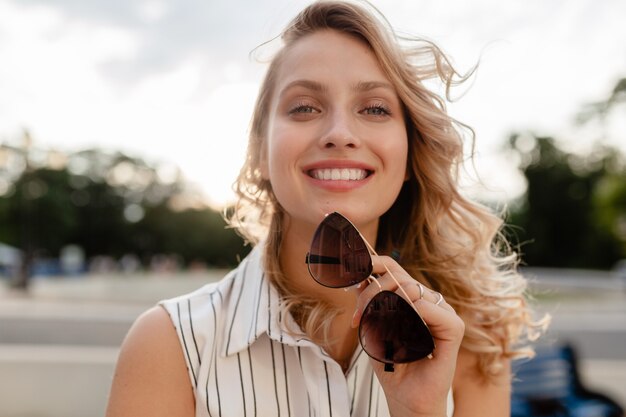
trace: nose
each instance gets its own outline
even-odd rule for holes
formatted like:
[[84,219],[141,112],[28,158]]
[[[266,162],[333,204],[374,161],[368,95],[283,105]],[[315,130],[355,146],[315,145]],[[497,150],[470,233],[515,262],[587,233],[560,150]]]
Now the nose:
[[357,148],[361,143],[357,136],[354,121],[350,116],[349,112],[336,110],[326,119],[328,121],[320,138],[320,145],[324,148]]

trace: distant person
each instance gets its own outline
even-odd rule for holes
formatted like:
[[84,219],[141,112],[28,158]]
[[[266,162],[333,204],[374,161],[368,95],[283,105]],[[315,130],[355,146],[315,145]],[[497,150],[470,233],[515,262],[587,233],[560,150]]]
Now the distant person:
[[230,222],[255,245],[248,257],[221,281],[180,297],[163,301],[136,320],[121,348],[106,416],[455,416],[509,416],[510,359],[528,353],[528,340],[538,329],[523,296],[526,281],[515,271],[517,258],[498,237],[502,222],[486,208],[465,198],[459,191],[457,174],[464,155],[461,126],[446,113],[443,99],[425,87],[425,80],[450,87],[456,74],[445,55],[434,44],[417,39],[400,43],[382,18],[367,5],[323,0],[306,7],[282,32],[283,47],[272,60],[259,93],[253,116],[247,158],[236,184],[239,201]]

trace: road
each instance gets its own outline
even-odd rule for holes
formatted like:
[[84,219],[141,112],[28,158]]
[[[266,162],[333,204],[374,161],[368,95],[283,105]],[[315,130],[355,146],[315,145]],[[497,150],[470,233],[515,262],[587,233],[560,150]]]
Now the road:
[[[119,347],[133,320],[150,305],[88,304],[69,304],[28,300],[12,301],[4,300],[0,309],[0,344],[45,344]],[[577,347],[582,357],[593,359],[626,360],[626,313],[616,311],[600,313],[596,312],[564,313],[560,315],[558,311],[553,313],[553,322],[543,339],[547,341],[556,340],[572,342]],[[21,313],[30,310],[30,314]],[[36,314],[31,313],[34,308]]]
[[[184,293],[220,276],[221,272],[208,276],[204,275],[168,276],[153,278],[138,277],[127,279],[100,277],[90,279],[54,280],[37,280],[29,296],[18,296],[0,287],[0,408],[2,416],[37,415],[49,417],[102,415],[119,346],[131,324],[138,315],[160,299]],[[543,343],[554,341],[569,341],[575,346],[581,360],[581,374],[589,386],[608,394],[626,406],[626,292],[607,289],[564,290],[543,288],[539,291],[537,309],[552,314],[553,321],[549,331],[542,339]],[[46,397],[34,404],[31,397],[35,392]],[[66,398],[82,398],[81,404],[72,403]],[[46,403],[46,409],[37,408],[36,403]],[[62,376],[64,383],[51,389]],[[72,392],[72,397],[66,397],[67,392]]]
[[545,339],[555,339],[562,341],[568,341],[575,345],[581,357],[597,359],[626,360],[626,294],[616,294],[593,294],[582,300],[570,300],[566,302],[546,303],[541,306],[542,311],[549,311],[552,316],[552,322]]
[[[64,344],[94,346],[119,346],[130,325],[138,315],[161,299],[185,293],[221,276],[224,272],[217,272],[208,276],[193,274],[180,277],[164,276],[153,278],[133,277],[126,279],[118,277],[96,277],[91,279],[45,280],[36,281],[30,295],[18,297],[0,288],[0,343]],[[549,313],[552,317],[552,323],[544,340],[566,340],[576,345],[583,357],[593,359],[626,360],[626,291],[616,291],[606,288],[594,290],[587,288],[582,291],[568,289],[542,288],[537,296],[536,309],[541,313]]]

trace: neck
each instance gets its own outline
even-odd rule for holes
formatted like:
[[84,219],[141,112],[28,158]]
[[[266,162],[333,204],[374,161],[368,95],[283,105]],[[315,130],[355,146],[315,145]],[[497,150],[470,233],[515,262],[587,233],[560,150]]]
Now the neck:
[[[305,294],[310,298],[315,298],[335,308],[338,312],[332,321],[328,330],[328,344],[324,346],[328,354],[332,357],[346,370],[358,341],[358,330],[351,327],[351,319],[356,307],[357,292],[353,289],[346,290],[324,287],[313,280],[309,273],[305,260],[315,228],[315,226],[303,227],[287,221],[283,229],[283,233],[279,256],[280,267],[289,286],[290,292],[295,295],[300,294]],[[321,331],[316,334],[308,334],[315,340],[320,340],[324,337]],[[306,317],[299,317],[298,324],[306,331],[304,324]]]
[[280,246],[279,259],[280,267],[289,286],[292,290],[300,294],[306,294],[310,297],[316,298],[340,309],[353,309],[356,301],[354,294],[350,291],[345,291],[341,289],[327,288],[317,283],[310,275],[305,261],[306,255],[309,250],[312,237],[316,227],[307,226],[303,226],[287,221],[284,225],[282,240]]

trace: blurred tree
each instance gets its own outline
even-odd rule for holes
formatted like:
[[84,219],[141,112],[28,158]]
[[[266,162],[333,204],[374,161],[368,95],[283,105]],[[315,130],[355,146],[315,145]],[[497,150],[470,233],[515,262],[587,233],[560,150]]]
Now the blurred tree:
[[[511,231],[522,244],[523,259],[527,264],[559,267],[610,268],[620,259],[626,258],[626,167],[624,156],[618,150],[597,145],[594,151],[586,155],[569,154],[555,147],[555,139],[531,134],[513,134],[508,144],[521,161],[520,167],[527,181],[527,191],[520,201],[513,205],[510,219]],[[626,102],[626,78],[618,79],[607,98],[583,106],[577,117],[578,126],[591,125],[597,129],[599,142],[606,136],[611,117],[623,117],[623,106]]]
[[232,266],[249,250],[243,246],[243,240],[232,230],[225,228],[225,222],[219,213],[207,207],[186,184],[177,168],[170,166],[151,166],[141,159],[130,157],[121,153],[108,153],[97,150],[87,150],[68,155],[42,150],[32,146],[30,137],[26,132],[21,146],[0,145],[0,240],[21,249],[23,254],[22,270],[14,285],[26,289],[33,261],[42,256],[57,257],[63,245],[74,244],[82,247],[87,257],[106,255],[119,258],[127,254],[137,255],[148,266],[151,256],[165,254],[178,256],[186,264],[196,262],[216,266]]
[[70,197],[67,171],[61,171],[42,168],[34,170],[26,170],[13,185],[13,190],[10,195],[2,199],[3,231],[3,237],[7,242],[21,249],[23,258],[20,272],[15,283],[16,287],[23,288],[27,287],[29,273],[35,256],[55,256],[65,244],[77,226],[76,211]]
[[120,256],[129,250],[128,225],[124,218],[124,211],[125,203],[124,199],[116,189],[104,181],[93,181],[87,177],[71,176],[70,198],[74,206],[75,217],[79,227],[76,227],[67,242],[77,244],[85,250],[85,254],[89,257],[100,255]]
[[624,233],[626,190],[624,184],[625,172],[622,164],[617,163],[621,156],[615,149],[599,149],[595,155],[588,155],[584,158],[566,153],[556,147],[553,138],[516,134],[510,138],[510,148],[516,152],[521,160],[520,167],[527,181],[527,190],[521,201],[514,205],[509,220],[518,241],[522,243],[523,260],[525,264],[536,266],[587,268],[610,268],[619,259],[626,256]]
[[577,123],[584,124],[593,121],[598,121],[602,123],[606,122],[606,117],[621,104],[626,103],[626,78],[621,78],[616,83],[608,97],[606,99],[583,106],[577,117]]
[[593,212],[593,219],[595,224],[608,235],[612,235],[620,244],[621,248],[620,252],[622,258],[626,258],[626,172],[624,175],[614,174],[607,175],[600,180],[597,185],[592,196]]
[[146,255],[165,253],[179,254],[186,264],[199,262],[212,266],[218,266],[222,267],[236,265],[238,261],[246,255],[249,249],[244,247],[242,239],[231,229],[226,228],[226,224],[221,214],[209,208],[193,209],[174,211],[165,204],[149,207],[143,220],[137,223],[133,234],[138,251]]

